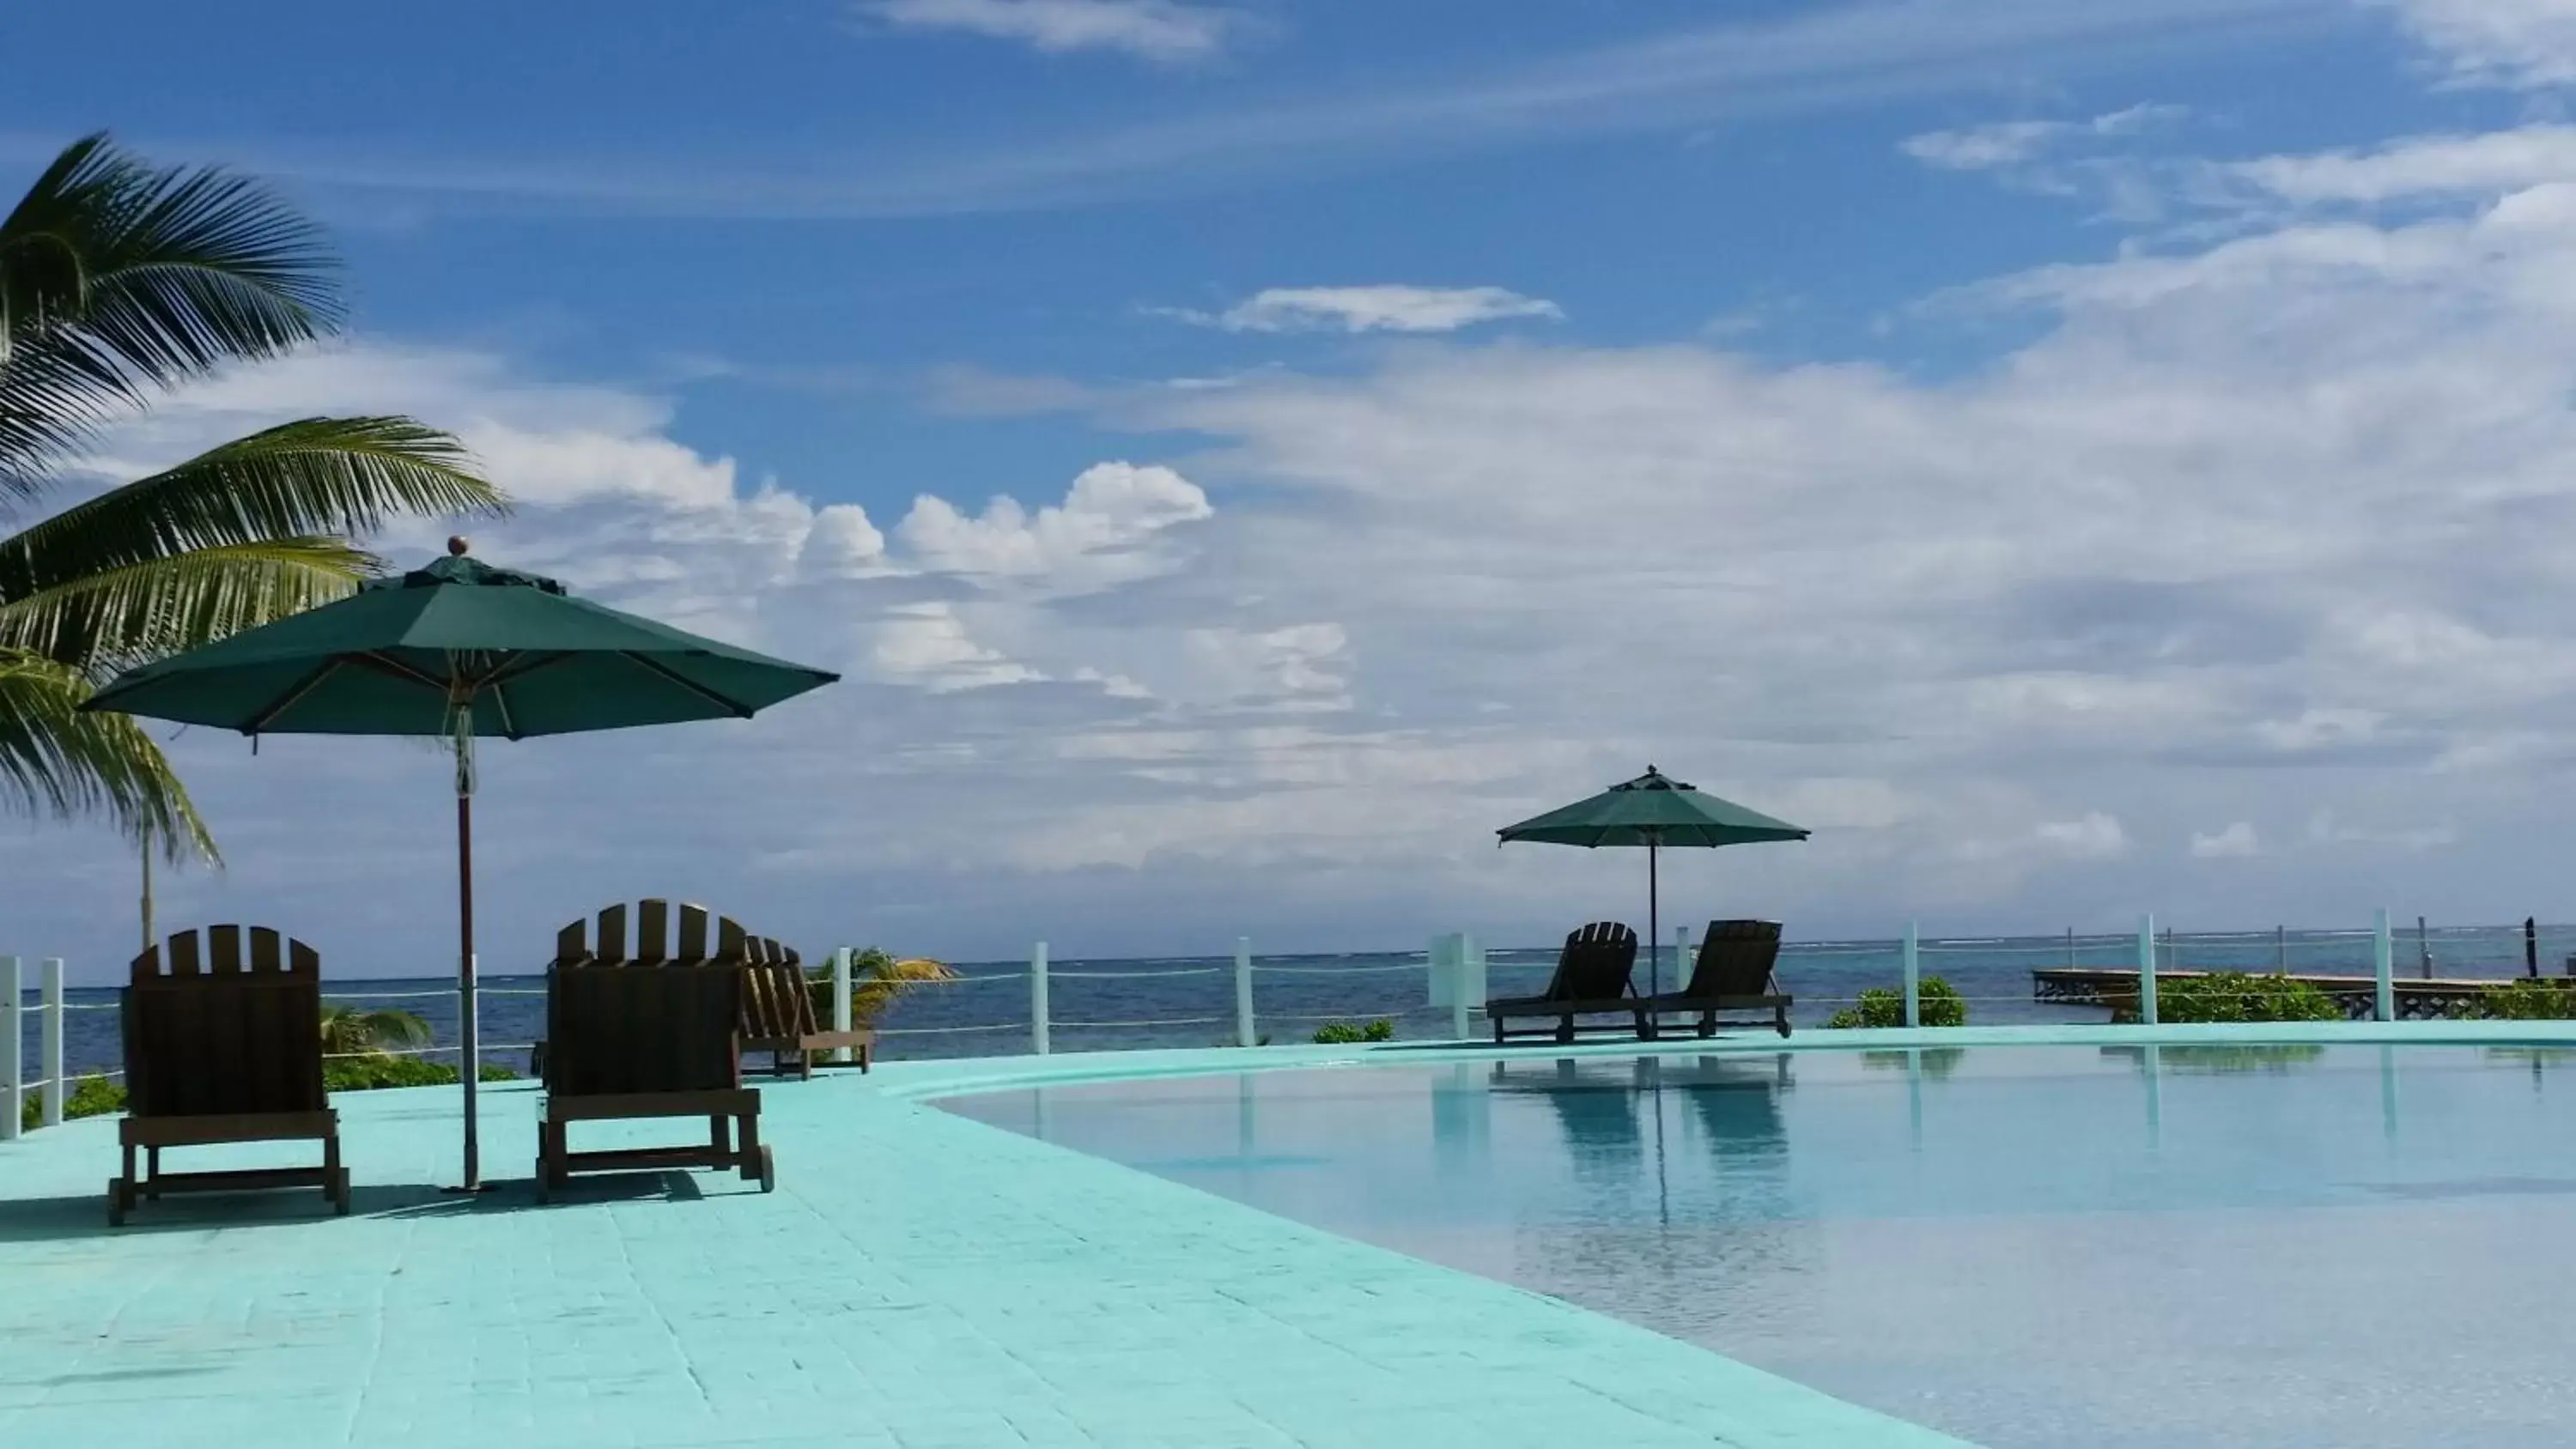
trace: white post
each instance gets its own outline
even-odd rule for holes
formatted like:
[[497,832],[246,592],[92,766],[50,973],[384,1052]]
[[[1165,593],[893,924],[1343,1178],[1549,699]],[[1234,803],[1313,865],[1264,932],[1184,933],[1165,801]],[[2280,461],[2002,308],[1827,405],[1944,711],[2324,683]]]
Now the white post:
[[2153,915],[2149,913],[2141,916],[2138,937],[2139,986],[2138,993],[2138,1010],[2140,1023],[2153,1026],[2158,1020],[2156,975],[2158,964],[2158,954]]
[[64,962],[62,958],[48,958],[43,962],[40,980],[44,1015],[41,1028],[40,1070],[45,1080],[40,1111],[40,1126],[58,1126],[62,1123],[67,1090],[64,1074]]
[[0,1141],[15,1140],[21,1132],[22,1029],[21,1022],[22,961],[17,956],[0,957]]
[[1470,1016],[1473,1004],[1482,997],[1483,988],[1479,954],[1473,937],[1462,933],[1458,938],[1456,973],[1452,1003],[1452,1040],[1463,1042],[1471,1039]]
[[1042,1055],[1050,1053],[1048,969],[1048,947],[1044,941],[1034,943],[1030,960],[1031,984],[1032,1037],[1034,1053]]
[[2389,1022],[2396,1019],[2393,985],[2393,943],[2389,914],[2383,907],[2375,912],[2374,928],[2375,1020]]
[[1234,970],[1235,1003],[1238,1046],[1249,1048],[1257,1044],[1253,989],[1251,943],[1249,937],[1237,937]]
[[[851,1002],[851,982],[852,950],[845,945],[835,949],[831,962],[831,977],[833,1001],[833,1014],[832,1030],[838,1033],[849,1033],[852,1029]],[[852,1060],[852,1050],[846,1046],[834,1049],[832,1060],[836,1063],[846,1064]]]
[[1919,952],[1919,932],[1917,923],[1909,921],[1905,930],[1902,946],[1903,989],[1904,999],[1904,1024],[1910,1028],[1920,1026]]

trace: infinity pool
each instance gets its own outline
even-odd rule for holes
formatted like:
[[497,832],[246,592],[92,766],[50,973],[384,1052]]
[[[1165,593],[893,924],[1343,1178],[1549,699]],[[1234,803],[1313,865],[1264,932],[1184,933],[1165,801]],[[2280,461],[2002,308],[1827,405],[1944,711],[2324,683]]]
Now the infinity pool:
[[1561,1298],[1706,1346],[1844,1398],[2003,1449],[2243,1446],[2247,1449],[2558,1449],[2576,1430],[2576,1052],[2544,1048],[2224,1047],[1985,1049],[1560,1059],[1391,1067],[1363,1066],[1025,1090],[947,1100],[946,1109],[1125,1164],[1333,1231]]

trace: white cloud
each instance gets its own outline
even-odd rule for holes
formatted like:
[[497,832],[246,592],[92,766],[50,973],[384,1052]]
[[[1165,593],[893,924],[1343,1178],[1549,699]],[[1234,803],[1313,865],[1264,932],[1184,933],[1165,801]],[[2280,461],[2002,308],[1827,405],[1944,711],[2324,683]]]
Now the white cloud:
[[1902,141],[1901,151],[1926,165],[1945,170],[1988,170],[2031,162],[2075,139],[2130,137],[2182,119],[2189,112],[2181,106],[2140,104],[2082,121],[2052,120],[2019,120],[1921,133]]
[[2527,89],[2562,86],[2576,81],[2576,0],[2373,0],[2396,11],[2403,26],[2440,59],[2453,83]]
[[2227,176],[2292,204],[2351,203],[2373,205],[2419,198],[2485,198],[2551,181],[2576,179],[2576,125],[2536,124],[2515,129],[2482,133],[2408,137],[2371,148],[2272,156],[2228,165],[2222,169]]
[[1375,331],[1418,333],[1448,332],[1483,323],[1520,318],[1563,319],[1557,304],[1496,287],[1437,288],[1400,285],[1265,289],[1219,314],[1164,308],[1168,315],[1233,331],[1276,332],[1323,330],[1357,333]]
[[940,692],[1040,681],[1046,676],[975,641],[953,607],[945,602],[899,606],[879,628],[871,657],[879,677],[902,683],[920,683]]
[[2260,853],[2260,843],[2254,827],[2248,822],[2238,821],[2213,834],[2193,833],[2187,852],[2192,859],[2237,859],[2254,857]]
[[1088,50],[1115,50],[1161,64],[1203,60],[1221,53],[1242,23],[1234,10],[1167,0],[861,0],[861,14],[905,29],[952,30],[1023,43],[1046,53]]
[[2074,859],[2087,861],[2114,858],[2126,853],[2129,843],[2124,827],[2116,817],[2096,811],[2070,821],[2045,823],[2037,827],[2036,834],[2042,842]]
[[1042,507],[1033,514],[1007,495],[990,500],[981,514],[968,516],[940,497],[923,495],[895,530],[912,560],[925,570],[985,581],[1048,581],[1059,587],[1094,588],[1159,572],[1167,562],[1153,547],[1159,535],[1179,525],[1206,520],[1214,512],[1203,491],[1169,468],[1110,461],[1091,466],[1075,479],[1063,504]]

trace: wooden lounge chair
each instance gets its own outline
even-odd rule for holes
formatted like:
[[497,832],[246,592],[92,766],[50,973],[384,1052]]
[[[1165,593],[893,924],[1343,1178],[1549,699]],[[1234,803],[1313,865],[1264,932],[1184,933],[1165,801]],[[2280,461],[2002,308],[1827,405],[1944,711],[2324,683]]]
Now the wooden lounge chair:
[[870,1070],[875,1033],[861,1027],[846,1032],[822,1029],[798,954],[772,938],[750,938],[744,970],[742,1050],[769,1052],[771,1075],[784,1075],[791,1069],[810,1079],[818,1054],[841,1048],[853,1048],[854,1062],[863,1073]]
[[[246,959],[242,926],[220,925],[199,932],[183,932],[134,958],[120,1008],[129,1113],[119,1126],[123,1171],[109,1182],[109,1222],[120,1226],[139,1200],[179,1192],[318,1186],[339,1215],[350,1211],[350,1178],[340,1162],[337,1115],[327,1104],[323,1081],[318,953],[265,927],[249,928]],[[319,1141],[324,1152],[321,1166],[164,1173],[159,1162],[163,1148],[260,1141]],[[136,1174],[137,1148],[145,1153],[145,1172]]]
[[[616,904],[598,913],[596,942],[587,941],[581,920],[562,928],[548,976],[544,1114],[539,1123],[538,1196],[543,1202],[575,1172],[687,1168],[734,1169],[769,1192],[776,1185],[772,1154],[758,1139],[759,1091],[743,1086],[739,1042],[747,934],[733,920],[719,918],[711,952],[708,911],[685,903],[678,908],[676,946],[666,940],[673,912],[666,901],[645,900],[636,907],[637,931],[632,955],[627,944],[627,907]],[[709,1124],[703,1144],[573,1152],[566,1131],[573,1122],[662,1118],[695,1117]]]
[[1651,997],[1641,1003],[1640,1032],[1645,1039],[1656,1039],[1663,1016],[1688,1013],[1697,1017],[1696,1034],[1704,1038],[1715,1034],[1721,1013],[1768,1012],[1774,1029],[1784,1038],[1792,1033],[1788,1012],[1795,998],[1779,992],[1774,975],[1782,928],[1779,922],[1750,920],[1710,921],[1689,980],[1681,990]]
[[[1545,991],[1536,997],[1489,999],[1486,1008],[1498,1044],[1516,1037],[1551,1035],[1560,1043],[1575,1040],[1579,1016],[1615,1013],[1629,1018],[1642,1033],[1645,1026],[1631,978],[1639,942],[1634,930],[1617,922],[1594,922],[1568,935],[1554,975]],[[1510,1030],[1507,1024],[1512,1019],[1554,1018],[1553,1030]]]

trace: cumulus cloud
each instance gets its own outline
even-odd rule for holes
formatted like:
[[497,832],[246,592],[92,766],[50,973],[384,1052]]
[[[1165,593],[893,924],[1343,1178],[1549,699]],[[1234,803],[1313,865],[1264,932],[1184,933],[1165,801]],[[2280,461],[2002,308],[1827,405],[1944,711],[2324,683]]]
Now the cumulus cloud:
[[1086,50],[1118,51],[1153,62],[1170,64],[1205,60],[1222,52],[1241,27],[1243,17],[1228,9],[1169,0],[861,0],[862,15],[903,29],[956,31],[1026,44],[1043,52],[1057,53]]
[[2042,823],[2035,832],[2042,842],[2072,858],[2080,860],[2102,860],[2127,853],[2129,842],[2125,829],[2116,817],[2097,810],[2070,821]]
[[1007,495],[990,500],[980,514],[968,515],[937,495],[922,495],[897,528],[897,535],[921,568],[980,581],[1049,581],[1059,587],[1096,587],[1160,571],[1165,559],[1152,548],[1158,536],[1180,525],[1208,519],[1213,511],[1204,492],[1170,468],[1111,461],[1088,467],[1074,480],[1063,504],[1043,506],[1033,514]]
[[1526,318],[1561,319],[1564,312],[1554,303],[1493,286],[1442,288],[1395,285],[1265,289],[1219,314],[1168,308],[1170,315],[1232,331],[1275,332],[1307,331],[1441,333],[1495,321]]
[[2576,126],[2536,124],[2502,131],[2410,137],[2368,148],[2270,156],[2230,164],[2221,169],[2227,177],[2291,204],[2308,205],[2339,203],[2374,205],[2424,198],[2469,198],[2497,195],[2551,181],[2576,179]]
[[2188,845],[2188,855],[2195,859],[2238,859],[2254,857],[2260,853],[2260,843],[2254,827],[2249,822],[2237,821],[2214,833],[2194,833]]

